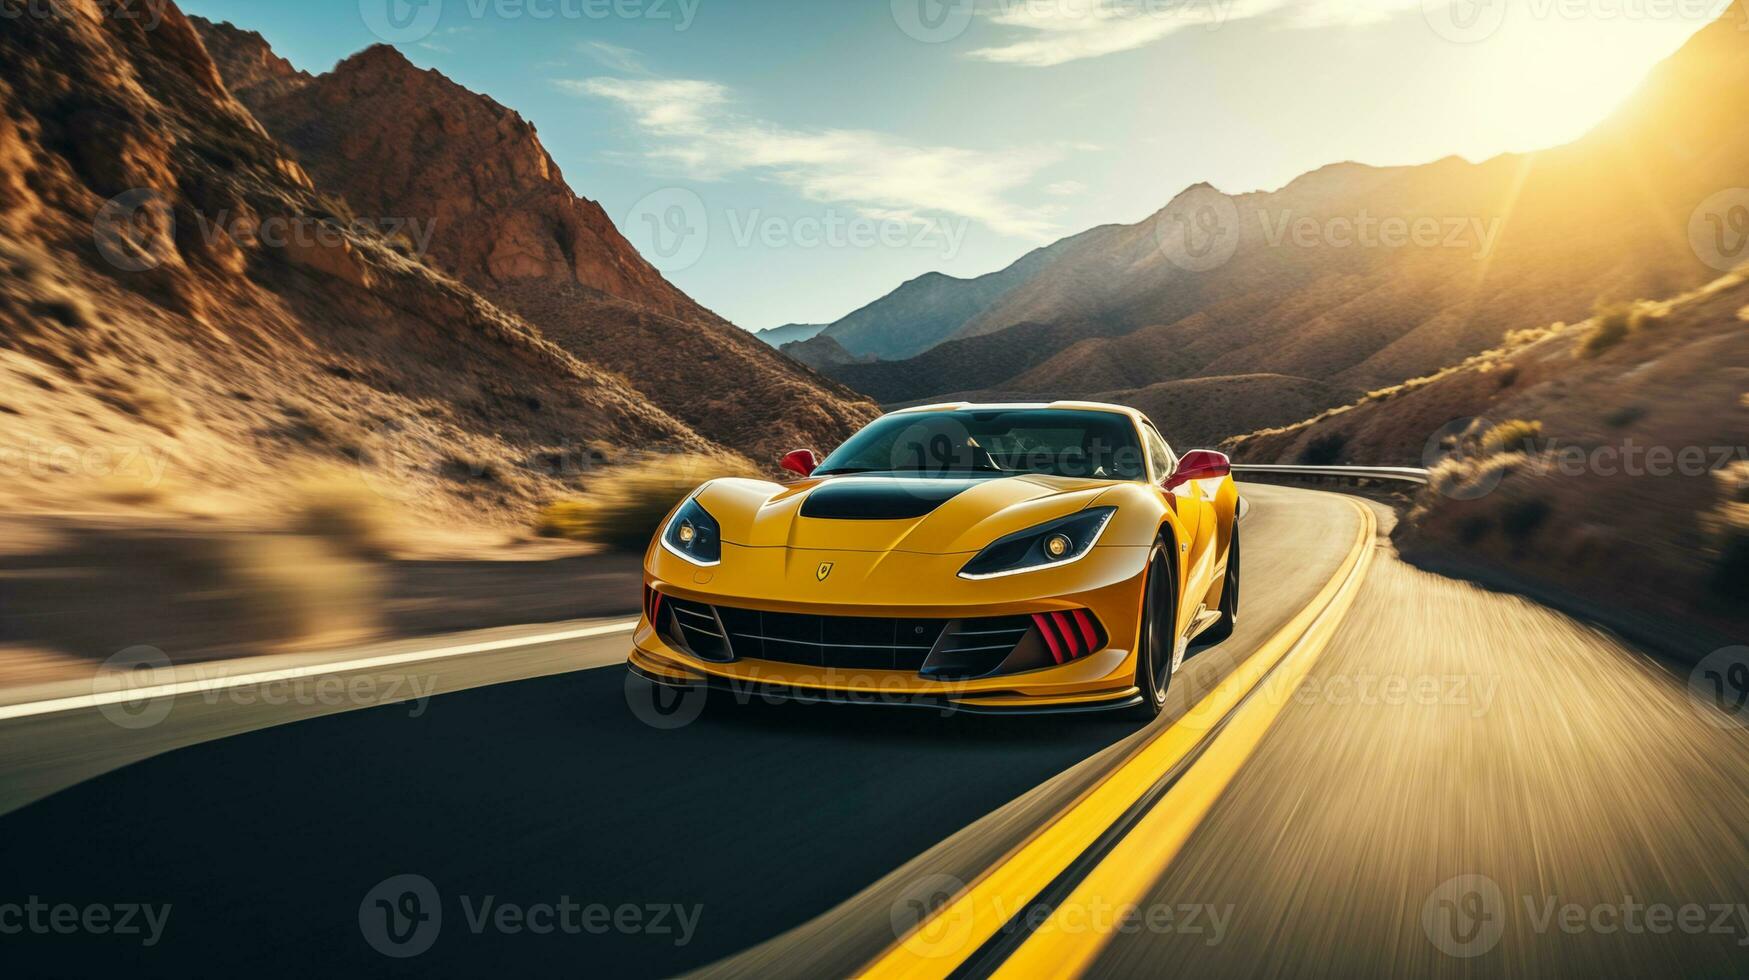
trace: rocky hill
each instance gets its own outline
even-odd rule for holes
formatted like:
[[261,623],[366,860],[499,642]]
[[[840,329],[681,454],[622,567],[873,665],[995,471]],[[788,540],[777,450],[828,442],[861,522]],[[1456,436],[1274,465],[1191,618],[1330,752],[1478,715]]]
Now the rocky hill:
[[625,240],[599,205],[573,193],[530,122],[489,98],[466,90],[437,72],[418,69],[391,47],[373,46],[315,78],[279,76],[275,85],[260,85],[258,64],[280,64],[259,38],[227,25],[196,21],[222,70],[239,70],[244,100],[265,127],[289,148],[319,186],[342,195],[359,215],[396,226],[428,262],[530,321],[580,360],[624,376],[651,401],[703,434],[759,459],[771,458],[799,445],[834,446],[874,414],[868,402],[789,359],[708,311],[666,280]]
[[4,469],[7,496],[15,509],[81,510],[111,493],[150,494],[169,484],[266,508],[305,471],[332,465],[389,496],[417,502],[426,518],[523,526],[532,507],[574,487],[583,468],[642,449],[721,453],[723,448],[658,407],[621,377],[580,360],[519,317],[410,256],[405,243],[352,220],[345,200],[325,193],[228,91],[193,26],[173,5],[163,4],[161,24],[113,14],[114,5],[78,0],[57,16],[10,18],[0,37],[0,400],[8,447],[30,463]]
[[1433,467],[1434,483],[1396,532],[1406,553],[1446,564],[1467,558],[1481,568],[1503,570],[1663,619],[1672,634],[1681,626],[1707,622],[1736,638],[1749,623],[1749,321],[1748,269],[1672,299],[1616,305],[1581,323],[1514,332],[1503,345],[1434,374],[1386,389],[1307,421],[1234,439],[1227,448],[1245,462],[1394,464]]

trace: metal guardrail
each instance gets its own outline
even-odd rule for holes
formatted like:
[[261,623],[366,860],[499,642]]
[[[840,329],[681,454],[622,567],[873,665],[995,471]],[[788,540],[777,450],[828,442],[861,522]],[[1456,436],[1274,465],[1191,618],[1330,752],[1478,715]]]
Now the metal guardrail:
[[1406,483],[1424,486],[1429,483],[1429,472],[1424,469],[1405,467],[1311,466],[1255,464],[1233,464],[1233,470],[1236,475],[1276,476],[1285,478],[1347,480],[1371,480]]

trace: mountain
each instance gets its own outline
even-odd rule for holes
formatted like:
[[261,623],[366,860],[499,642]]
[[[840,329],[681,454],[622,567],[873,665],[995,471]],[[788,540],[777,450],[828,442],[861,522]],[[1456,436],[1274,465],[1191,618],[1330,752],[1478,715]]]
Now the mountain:
[[[1629,103],[1577,143],[1473,164],[1454,158],[1412,168],[1337,164],[1303,176],[1280,190],[1229,197],[1204,184],[1187,190],[1146,222],[1094,229],[1052,247],[1044,266],[976,312],[952,338],[907,361],[832,366],[828,373],[883,401],[910,401],[967,389],[1019,389],[1071,394],[1140,388],[1166,381],[1261,374],[1320,379],[1340,390],[1370,390],[1437,369],[1492,345],[1506,329],[1582,318],[1599,302],[1674,294],[1717,273],[1690,245],[1691,229],[1706,218],[1706,203],[1722,190],[1749,185],[1749,133],[1735,123],[1734,93],[1749,82],[1749,35],[1737,29],[1745,14],[1740,3],[1652,73]],[[1192,249],[1211,239],[1220,247],[1203,258]]]
[[1002,271],[967,280],[932,272],[905,283],[893,292],[826,327],[822,333],[836,341],[856,359],[898,360],[918,355],[960,332],[969,322],[1049,264],[1053,249],[1038,249]]
[[809,340],[816,336],[828,326],[824,324],[787,324],[782,326],[760,330],[755,333],[755,337],[771,347],[780,349],[786,344]]
[[196,21],[223,70],[243,68],[244,101],[269,132],[290,148],[320,188],[338,193],[366,222],[393,227],[427,262],[523,317],[578,359],[624,377],[652,403],[711,439],[765,462],[798,445],[835,446],[876,413],[864,399],[785,357],[703,307],[671,284],[626,241],[599,205],[574,193],[528,121],[499,103],[461,87],[437,72],[417,68],[391,47],[378,45],[344,60],[326,75],[291,79],[280,68],[270,86],[256,81],[271,56],[260,52],[261,40],[229,25]]
[[782,350],[785,355],[818,370],[823,370],[829,367],[857,363],[863,361],[872,361],[872,358],[859,358],[847,351],[836,339],[829,336],[821,335],[806,340],[790,342],[782,346]]
[[[415,502],[426,520],[525,526],[530,509],[576,487],[577,467],[647,449],[723,454],[724,449],[652,403],[622,377],[577,359],[520,317],[406,254],[404,244],[348,218],[345,201],[320,191],[312,178],[229,92],[190,21],[170,3],[157,6],[158,20],[107,16],[89,1],[68,16],[10,18],[0,38],[0,401],[8,443],[43,454],[40,465],[8,467],[1,476],[13,507],[81,510],[125,482],[156,491],[171,483],[248,506],[269,507],[306,472],[337,465],[389,497]],[[259,60],[257,83],[272,86],[278,64]]]
[[1749,266],[1673,299],[1618,306],[1575,325],[1516,332],[1503,345],[1434,374],[1383,390],[1306,421],[1234,439],[1227,447],[1240,461],[1259,462],[1432,466],[1434,481],[1397,528],[1397,542],[1410,556],[1510,574],[1649,615],[1666,636],[1704,622],[1735,638],[1749,625],[1749,337]]

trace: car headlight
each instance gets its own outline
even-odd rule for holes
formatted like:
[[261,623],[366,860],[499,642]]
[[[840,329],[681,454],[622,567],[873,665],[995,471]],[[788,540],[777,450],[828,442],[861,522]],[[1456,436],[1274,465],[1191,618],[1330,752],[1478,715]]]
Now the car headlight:
[[708,566],[719,564],[721,560],[721,541],[719,524],[693,499],[689,499],[679,509],[663,531],[660,539],[663,547],[685,560],[697,565]]
[[1092,549],[1116,512],[1116,507],[1093,508],[1001,538],[983,550],[960,571],[960,577],[970,579],[992,578],[1067,564],[1083,557]]

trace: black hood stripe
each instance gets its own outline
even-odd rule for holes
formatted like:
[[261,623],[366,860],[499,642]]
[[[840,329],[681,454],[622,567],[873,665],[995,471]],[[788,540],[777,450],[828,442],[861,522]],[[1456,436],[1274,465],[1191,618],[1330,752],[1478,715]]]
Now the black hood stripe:
[[947,502],[975,486],[982,481],[954,479],[881,479],[830,481],[822,484],[811,491],[801,506],[800,517],[841,520],[897,520],[914,519],[931,513]]

